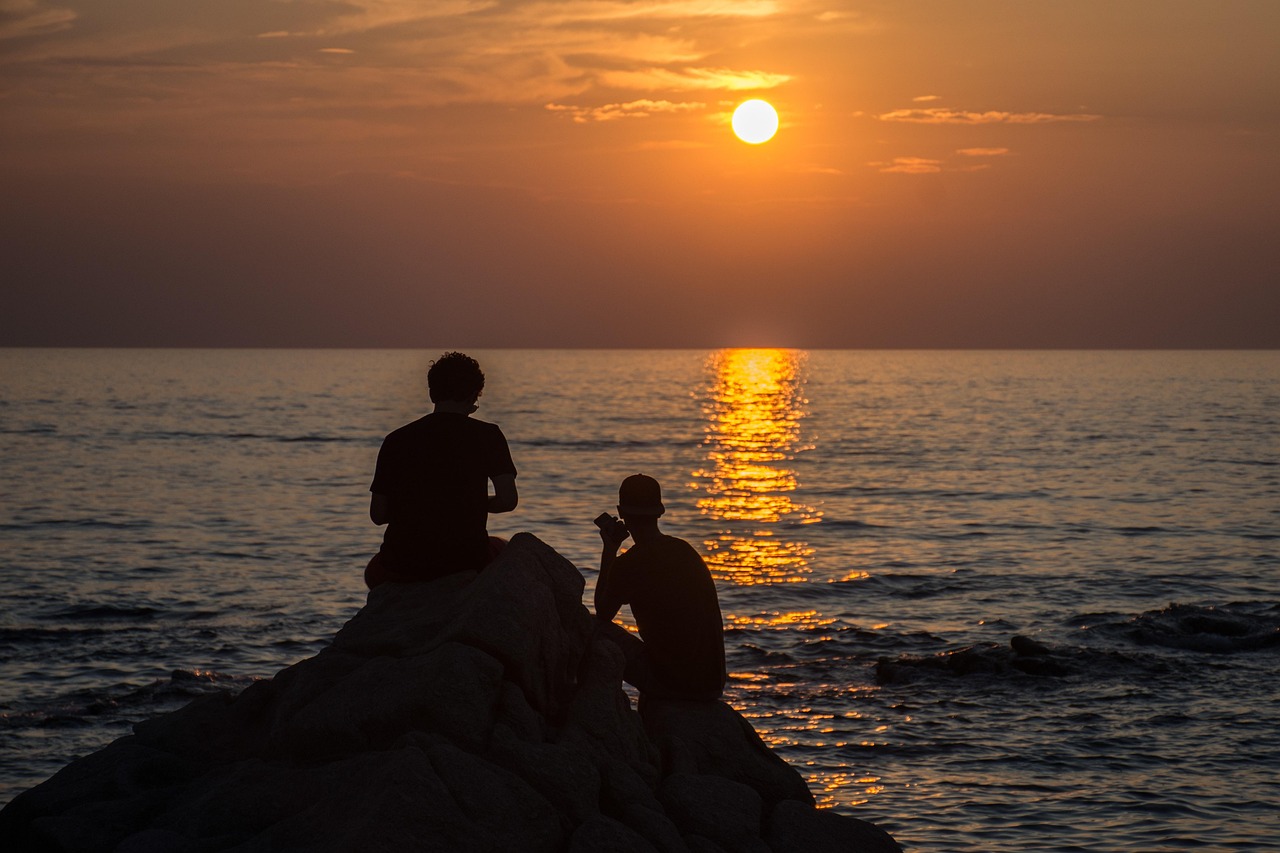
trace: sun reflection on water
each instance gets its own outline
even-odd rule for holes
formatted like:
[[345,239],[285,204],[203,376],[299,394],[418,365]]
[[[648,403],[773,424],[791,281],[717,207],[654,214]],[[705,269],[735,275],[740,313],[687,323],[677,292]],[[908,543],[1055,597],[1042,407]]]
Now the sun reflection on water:
[[814,610],[803,611],[774,611],[755,614],[730,614],[726,617],[729,625],[734,628],[771,628],[778,629],[799,628],[812,630],[834,624],[837,620],[833,617],[827,617]]
[[788,533],[796,526],[819,521],[822,513],[793,499],[792,493],[799,487],[796,474],[789,464],[799,453],[813,448],[804,444],[799,423],[806,415],[803,393],[805,352],[780,349],[731,349],[716,352],[707,360],[711,381],[703,406],[707,421],[705,441],[709,467],[693,471],[693,487],[703,493],[696,503],[703,515],[722,523],[714,538],[704,540],[708,564],[716,578],[746,584],[800,581],[810,571],[808,561],[814,550]]

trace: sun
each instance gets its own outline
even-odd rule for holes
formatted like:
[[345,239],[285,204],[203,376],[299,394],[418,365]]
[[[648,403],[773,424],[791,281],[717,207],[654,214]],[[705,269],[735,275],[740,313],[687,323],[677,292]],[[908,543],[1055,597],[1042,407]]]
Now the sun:
[[735,109],[731,122],[733,131],[739,139],[750,144],[757,145],[766,142],[776,134],[779,124],[779,117],[774,107],[764,100],[752,99],[744,102]]

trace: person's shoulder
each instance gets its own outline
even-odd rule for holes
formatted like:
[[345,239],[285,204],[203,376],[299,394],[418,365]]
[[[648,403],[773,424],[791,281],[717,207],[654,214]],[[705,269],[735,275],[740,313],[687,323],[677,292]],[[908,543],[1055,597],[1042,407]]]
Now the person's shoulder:
[[384,437],[384,444],[393,444],[404,439],[413,432],[416,421],[401,426],[394,429]]
[[468,420],[473,429],[482,430],[486,432],[501,433],[500,427],[495,423],[479,419],[469,416]]
[[391,431],[383,441],[397,441],[409,438],[427,428],[432,414],[428,414],[415,420],[405,424]]
[[685,540],[674,536],[668,536],[665,543],[666,551],[670,558],[679,560],[684,563],[705,566],[705,562],[701,553],[692,544]]
[[483,436],[484,441],[492,443],[502,442],[505,443],[506,439],[500,427],[495,423],[476,419],[472,417],[467,419],[471,424],[470,428],[476,436]]
[[689,543],[681,538],[664,533],[659,537],[648,541],[644,546],[635,545],[627,553],[636,552],[637,558],[666,563],[681,562],[693,557],[701,559],[696,549]]
[[697,552],[693,545],[687,541],[679,537],[667,534],[663,534],[662,542],[664,547],[672,550]]

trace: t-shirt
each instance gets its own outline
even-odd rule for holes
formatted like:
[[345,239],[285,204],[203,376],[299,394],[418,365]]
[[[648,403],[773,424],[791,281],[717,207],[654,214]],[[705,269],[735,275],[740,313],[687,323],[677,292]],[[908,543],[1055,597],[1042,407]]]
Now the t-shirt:
[[462,414],[433,412],[392,432],[382,442],[370,491],[390,498],[390,516],[383,539],[382,556],[389,570],[426,580],[455,572],[483,568],[487,558],[488,481],[493,477],[517,473],[505,438],[498,426]]
[[611,570],[611,590],[621,602],[629,604],[655,675],[665,684],[678,690],[699,693],[722,690],[726,680],[722,617],[714,582],[702,558],[692,546],[678,538],[664,535],[658,540],[637,544],[618,557]]

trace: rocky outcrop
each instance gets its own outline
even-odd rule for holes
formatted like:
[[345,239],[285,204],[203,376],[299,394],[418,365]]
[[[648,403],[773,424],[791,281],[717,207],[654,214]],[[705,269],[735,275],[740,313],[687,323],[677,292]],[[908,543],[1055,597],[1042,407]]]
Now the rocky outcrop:
[[764,745],[746,720],[723,703],[646,702],[638,714],[621,688],[622,653],[594,632],[594,619],[582,604],[583,578],[572,565],[530,534],[519,534],[484,573],[452,575],[433,583],[380,586],[325,650],[234,696],[217,694],[136,726],[134,734],[70,765],[46,782],[18,796],[0,814],[0,847],[6,850],[165,853],[212,851],[598,851],[899,851],[891,837],[868,823],[816,809],[803,779]]

